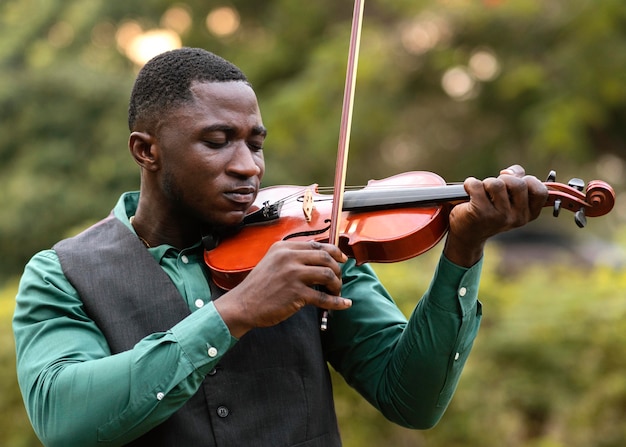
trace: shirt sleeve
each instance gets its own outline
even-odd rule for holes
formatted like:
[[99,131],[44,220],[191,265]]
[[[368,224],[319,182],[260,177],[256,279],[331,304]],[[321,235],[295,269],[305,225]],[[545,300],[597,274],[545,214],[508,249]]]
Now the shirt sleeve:
[[333,313],[326,340],[329,362],[352,386],[389,419],[405,427],[420,429],[430,428],[438,422],[452,398],[479,327],[482,311],[477,296],[482,261],[468,269],[457,266],[442,256],[430,286],[418,303],[408,321],[378,280],[370,266],[357,267],[351,259],[344,267],[342,295],[353,299],[351,309]]
[[19,286],[13,323],[16,346],[18,380],[32,425],[46,446],[62,446],[123,445],[157,425],[178,409],[196,392],[205,376],[236,342],[211,302],[193,313],[168,331],[151,335],[142,340],[131,350],[112,356],[102,332],[85,313],[80,298],[64,276],[55,251],[47,250],[34,256],[27,265]]

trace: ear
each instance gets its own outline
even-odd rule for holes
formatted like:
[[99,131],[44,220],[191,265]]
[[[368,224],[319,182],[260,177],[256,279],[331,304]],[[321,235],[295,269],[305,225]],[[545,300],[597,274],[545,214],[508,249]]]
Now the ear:
[[148,171],[154,171],[158,170],[159,162],[159,156],[158,147],[156,143],[156,139],[149,133],[135,131],[130,134],[129,141],[129,149],[137,164]]

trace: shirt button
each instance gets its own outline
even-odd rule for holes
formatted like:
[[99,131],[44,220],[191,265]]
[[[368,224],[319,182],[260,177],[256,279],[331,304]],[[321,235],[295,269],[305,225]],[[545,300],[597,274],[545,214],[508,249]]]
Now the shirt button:
[[182,255],[181,257],[181,261],[185,264],[188,264],[189,260],[187,256],[186,255]]
[[455,355],[454,359],[455,361],[459,359],[460,355],[460,354],[458,351]]
[[218,351],[217,348],[213,347],[209,347],[207,352],[209,357],[213,358],[217,356],[218,355]]
[[216,411],[218,416],[222,418],[226,418],[229,414],[230,412],[228,408],[224,406],[219,406]]
[[213,376],[216,375],[217,371],[216,367],[215,369],[214,367],[208,374],[209,376]]
[[461,287],[458,292],[461,297],[464,297],[466,295],[467,291],[466,287]]
[[163,392],[158,392],[156,396],[157,400],[161,401],[164,397],[165,396]]
[[200,308],[204,306],[204,301],[201,299],[196,299],[194,303],[197,308]]

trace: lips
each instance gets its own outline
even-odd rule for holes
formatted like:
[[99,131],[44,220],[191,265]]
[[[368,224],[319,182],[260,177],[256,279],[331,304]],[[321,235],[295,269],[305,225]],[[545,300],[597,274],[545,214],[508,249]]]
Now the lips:
[[224,193],[226,197],[230,200],[237,203],[242,204],[250,204],[253,202],[256,195],[256,188],[250,186],[241,187],[235,188]]

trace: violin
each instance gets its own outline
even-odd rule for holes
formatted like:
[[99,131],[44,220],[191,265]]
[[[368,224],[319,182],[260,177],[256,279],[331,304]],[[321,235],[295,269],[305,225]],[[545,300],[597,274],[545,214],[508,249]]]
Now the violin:
[[[337,225],[339,234],[337,244],[346,255],[355,259],[357,264],[372,262],[388,263],[406,260],[424,253],[436,245],[448,231],[448,215],[454,205],[470,200],[462,184],[447,184],[438,174],[422,171],[404,172],[382,180],[370,180],[364,188],[344,191],[341,216]],[[272,244],[281,240],[329,241],[333,201],[333,195],[321,194],[317,184],[306,186],[274,186],[261,189],[237,234],[221,240],[215,248],[205,251],[204,260],[211,271],[214,282],[222,289],[229,290],[239,284],[264,256]],[[567,185],[556,182],[556,174],[552,170],[544,184],[548,189],[548,198],[544,206],[553,208],[553,214],[556,218],[562,209],[573,212],[576,225],[581,228],[586,225],[586,218],[605,215],[614,207],[615,194],[611,186],[600,180],[591,181],[586,186],[581,179],[573,178]]]
[[[333,192],[332,196],[322,194],[315,184],[308,187],[288,186],[271,187],[260,190],[255,202],[236,236],[217,241],[213,240],[207,246],[219,241],[216,248],[206,249],[204,257],[215,284],[227,291],[239,284],[264,256],[272,244],[280,240],[297,239],[324,241],[336,245],[359,264],[367,262],[396,262],[416,256],[430,249],[439,242],[447,231],[449,211],[455,204],[469,199],[462,184],[448,185],[437,174],[426,172],[409,172],[381,180],[372,180],[362,190],[345,191],[347,161],[364,6],[364,0],[355,0],[346,73]],[[594,217],[608,213],[614,205],[615,195],[611,187],[603,181],[592,181],[585,187],[583,180],[573,179],[567,186],[555,183],[555,175],[551,173],[546,184],[550,194],[545,206],[552,206],[555,217],[563,208],[574,212],[577,226],[585,226],[587,216]],[[324,332],[328,326],[329,310],[322,310],[320,329]]]

